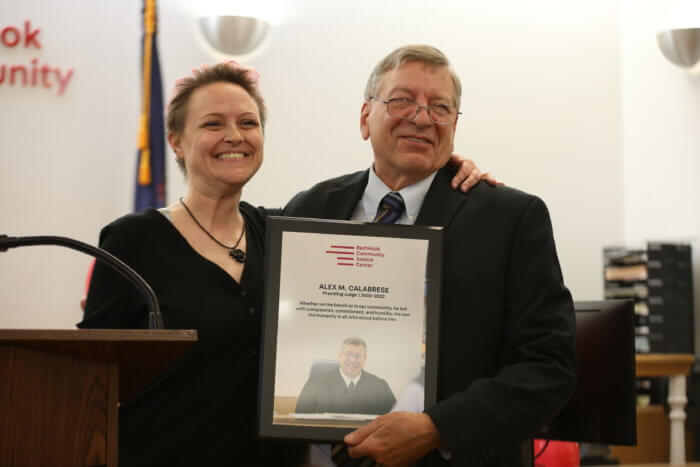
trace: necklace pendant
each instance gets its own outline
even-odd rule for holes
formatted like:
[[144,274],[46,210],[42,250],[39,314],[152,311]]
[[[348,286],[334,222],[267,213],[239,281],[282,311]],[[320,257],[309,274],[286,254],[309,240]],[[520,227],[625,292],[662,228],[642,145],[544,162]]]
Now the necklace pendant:
[[229,255],[236,261],[240,263],[245,263],[247,259],[245,252],[237,248],[241,241],[245,232],[245,222],[243,223],[239,237],[235,244],[231,248],[216,239],[197,219],[186,204],[184,202],[181,196],[180,202],[194,222],[208,237],[218,245],[228,250],[229,250]]
[[229,255],[230,256],[236,261],[240,263],[245,263],[247,259],[246,255],[247,254],[240,249],[234,248],[230,250]]

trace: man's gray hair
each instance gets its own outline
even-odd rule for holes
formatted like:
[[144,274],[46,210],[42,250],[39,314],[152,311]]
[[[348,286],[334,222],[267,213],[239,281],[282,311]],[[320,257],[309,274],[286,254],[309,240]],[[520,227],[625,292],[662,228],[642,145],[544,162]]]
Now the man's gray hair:
[[437,48],[427,45],[407,45],[398,48],[386,56],[376,65],[371,74],[366,85],[364,98],[367,102],[372,97],[376,96],[383,76],[387,72],[393,70],[408,62],[421,62],[429,65],[438,66],[446,66],[454,83],[455,93],[455,107],[459,110],[461,98],[461,83],[459,78],[447,57]]
[[366,352],[367,347],[366,342],[362,339],[358,337],[347,337],[342,343],[342,345],[349,345],[360,346],[364,347]]

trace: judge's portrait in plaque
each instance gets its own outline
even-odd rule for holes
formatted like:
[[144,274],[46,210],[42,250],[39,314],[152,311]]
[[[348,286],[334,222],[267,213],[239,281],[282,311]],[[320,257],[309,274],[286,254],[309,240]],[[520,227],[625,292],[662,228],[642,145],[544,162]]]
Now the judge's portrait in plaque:
[[309,377],[302,390],[297,401],[295,412],[299,414],[306,413],[361,414],[372,414],[377,415],[389,412],[395,404],[396,399],[387,382],[380,377],[369,372],[364,369],[368,357],[366,341],[358,337],[347,337],[340,346],[337,362],[329,361],[316,361],[312,364]]

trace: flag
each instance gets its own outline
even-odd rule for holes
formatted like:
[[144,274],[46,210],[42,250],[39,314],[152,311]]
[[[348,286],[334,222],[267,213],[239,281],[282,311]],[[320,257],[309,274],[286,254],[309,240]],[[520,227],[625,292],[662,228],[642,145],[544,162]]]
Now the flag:
[[163,115],[163,105],[162,84],[156,43],[157,29],[155,0],[144,0],[143,17],[144,34],[142,48],[142,109],[139,124],[135,194],[134,201],[134,210],[138,211],[150,207],[158,208],[165,206],[165,133]]

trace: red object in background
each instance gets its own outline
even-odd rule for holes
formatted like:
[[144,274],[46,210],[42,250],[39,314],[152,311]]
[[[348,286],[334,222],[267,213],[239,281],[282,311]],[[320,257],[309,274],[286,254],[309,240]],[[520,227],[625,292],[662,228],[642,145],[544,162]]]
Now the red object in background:
[[535,467],[579,467],[580,463],[579,444],[574,442],[554,441],[549,441],[536,438],[533,442],[533,451],[535,456],[537,456],[534,460]]
[[92,275],[95,264],[96,259],[93,259],[90,264],[86,275],[85,288],[85,296],[87,296],[89,289]]
[[85,311],[87,297],[88,291],[89,293],[90,284],[95,264],[96,260],[97,259],[93,259],[90,264],[88,270],[86,277],[85,284],[85,293],[84,297],[80,301],[80,306],[83,312]]

